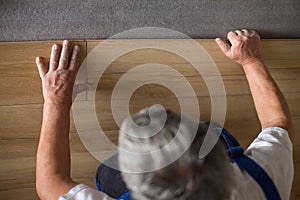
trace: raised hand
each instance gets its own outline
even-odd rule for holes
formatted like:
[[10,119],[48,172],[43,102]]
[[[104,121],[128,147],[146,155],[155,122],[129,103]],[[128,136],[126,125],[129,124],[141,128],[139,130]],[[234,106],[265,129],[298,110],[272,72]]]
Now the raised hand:
[[257,61],[261,61],[262,59],[260,51],[260,37],[258,33],[253,30],[241,29],[243,30],[230,31],[227,35],[227,37],[229,41],[232,45],[231,46],[225,41],[219,38],[216,38],[216,41],[220,48],[227,57],[235,61],[243,66]]

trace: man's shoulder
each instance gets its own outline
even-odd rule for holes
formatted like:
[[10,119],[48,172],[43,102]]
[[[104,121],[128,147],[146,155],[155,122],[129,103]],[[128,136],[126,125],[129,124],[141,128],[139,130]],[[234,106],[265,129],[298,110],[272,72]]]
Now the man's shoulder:
[[266,153],[270,151],[273,152],[279,152],[290,154],[292,154],[293,148],[293,146],[288,134],[288,133],[285,129],[278,127],[269,127],[265,129],[264,129],[257,137],[249,146],[246,150],[245,153],[246,155],[253,156],[253,151],[261,151]]
[[244,153],[251,158],[261,166],[271,178],[278,189],[283,199],[288,199],[292,185],[294,173],[293,160],[293,146],[288,134],[286,130],[279,127],[270,127],[263,130],[257,137],[249,146]]

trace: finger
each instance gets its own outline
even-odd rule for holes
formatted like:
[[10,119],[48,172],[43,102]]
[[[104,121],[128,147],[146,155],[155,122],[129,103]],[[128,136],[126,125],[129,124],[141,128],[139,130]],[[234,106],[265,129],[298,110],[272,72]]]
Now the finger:
[[227,33],[227,37],[237,37],[237,33],[234,31],[230,31]]
[[63,43],[63,45],[61,54],[59,62],[58,69],[67,69],[68,67],[68,63],[70,51],[70,44],[68,40],[64,40]]
[[254,30],[249,30],[249,35],[252,36],[256,33],[255,32]]
[[55,44],[52,47],[49,66],[49,71],[53,71],[57,68],[59,56],[60,49],[59,45]]
[[237,33],[233,31],[230,31],[227,35],[227,37],[229,41],[232,45],[234,45],[238,44],[240,40],[239,41],[239,37]]
[[79,59],[80,48],[79,45],[74,45],[71,58],[69,66],[70,71],[71,70],[76,70],[77,72],[79,64]]
[[219,38],[215,38],[217,39],[215,40],[220,48],[226,56],[229,56],[230,52],[230,48],[231,48],[229,44],[225,41]]
[[243,35],[241,30],[236,30],[235,32],[238,36],[242,36]]
[[53,71],[57,68],[58,64],[59,55],[60,51],[60,47],[56,44],[55,43],[52,47],[52,50],[50,58],[49,71]]
[[251,30],[251,35],[254,36],[258,36],[256,37],[260,38],[260,36],[255,30]]
[[238,36],[236,32],[232,31],[230,31],[229,33],[228,31],[227,37],[230,42],[232,41],[230,40],[235,40]]
[[250,31],[246,29],[242,29],[242,35],[246,36],[250,36]]
[[42,58],[41,57],[37,57],[36,60],[37,67],[39,72],[40,77],[43,78],[47,72],[47,70]]

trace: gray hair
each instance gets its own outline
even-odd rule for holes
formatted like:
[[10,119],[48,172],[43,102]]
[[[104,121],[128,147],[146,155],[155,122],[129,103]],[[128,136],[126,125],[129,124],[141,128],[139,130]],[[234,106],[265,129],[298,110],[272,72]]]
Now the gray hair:
[[[199,151],[203,141],[204,137],[208,130],[208,125],[202,122],[196,122],[186,117],[180,116],[167,110],[166,120],[162,128],[158,133],[147,138],[141,138],[133,136],[138,134],[135,125],[145,127],[149,125],[150,121],[162,115],[165,110],[158,109],[149,116],[149,109],[145,109],[128,119],[124,120],[121,127],[119,139],[119,147],[125,151],[119,151],[119,165],[122,175],[127,186],[131,191],[132,197],[139,200],[154,200],[152,199],[163,200],[171,199],[178,200],[210,200],[229,199],[232,189],[234,181],[231,171],[233,171],[228,155],[225,150],[225,143],[220,139],[214,147],[205,158],[199,160]],[[160,151],[161,153],[154,156],[136,156],[127,154],[126,151],[131,152],[149,152],[158,150],[169,143],[174,139],[182,124],[188,127],[192,126],[196,124],[198,132],[194,135],[184,128],[184,137],[180,137],[168,151]],[[192,138],[191,144],[181,156],[173,162],[166,166],[153,171],[146,171],[143,173],[133,173],[134,171],[141,172],[150,166],[155,166],[162,161],[168,160],[173,154],[172,152],[183,151],[181,147],[188,143]]]

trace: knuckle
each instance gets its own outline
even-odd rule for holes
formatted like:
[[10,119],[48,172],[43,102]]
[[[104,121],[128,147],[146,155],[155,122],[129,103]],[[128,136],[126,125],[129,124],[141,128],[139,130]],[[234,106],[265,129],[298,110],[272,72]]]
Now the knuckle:
[[70,59],[70,65],[76,65],[77,64],[77,60],[76,59],[72,59],[71,61]]
[[243,36],[243,41],[248,42],[250,39],[251,38],[247,36]]
[[237,45],[238,45],[243,42],[243,37],[242,36],[238,36],[236,39],[236,41]]
[[61,57],[60,60],[62,62],[66,62],[68,60],[65,58]]
[[57,81],[68,81],[72,80],[73,74],[71,71],[67,70],[57,70],[57,72],[55,78]]

